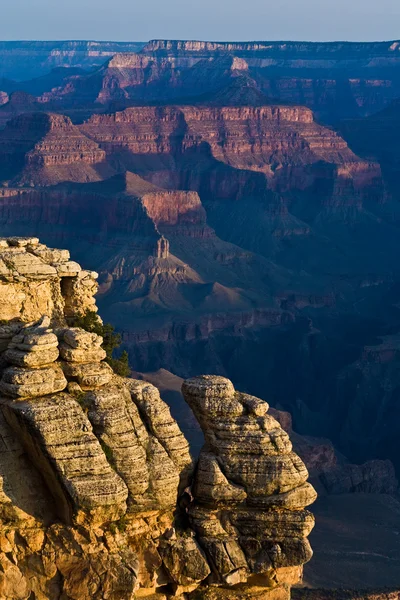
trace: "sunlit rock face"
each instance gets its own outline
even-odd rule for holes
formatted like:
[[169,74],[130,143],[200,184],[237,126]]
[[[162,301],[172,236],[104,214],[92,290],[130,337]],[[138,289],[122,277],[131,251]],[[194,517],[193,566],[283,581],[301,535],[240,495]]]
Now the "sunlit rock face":
[[269,414],[267,402],[235,392],[229,380],[210,376],[187,381],[183,391],[205,433],[206,442],[195,471],[188,444],[156,388],[149,383],[116,375],[107,362],[102,336],[73,325],[76,318],[98,309],[92,297],[97,289],[96,275],[70,260],[69,252],[46,247],[36,238],[13,237],[0,240],[0,286],[2,295],[0,335],[0,433],[1,437],[0,552],[1,565],[0,596],[6,600],[27,600],[33,597],[48,600],[62,596],[74,600],[123,600],[137,596],[192,598],[246,598],[249,593],[272,599],[288,599],[291,585],[300,579],[302,565],[312,557],[306,538],[314,522],[305,507],[316,499],[314,489],[306,482],[309,473],[299,458],[292,452],[289,436]]
[[304,509],[316,499],[315,489],[307,483],[308,473],[306,467],[293,451],[288,435],[268,412],[269,404],[257,398],[236,392],[231,382],[223,377],[204,376],[187,380],[183,385],[183,394],[201,425],[205,438],[205,445],[200,454],[192,491],[194,499],[188,510],[190,521],[211,561],[215,581],[224,584],[246,583],[253,573],[265,581],[279,580],[281,569],[296,569],[309,560],[312,554],[307,538],[314,524],[313,515]]

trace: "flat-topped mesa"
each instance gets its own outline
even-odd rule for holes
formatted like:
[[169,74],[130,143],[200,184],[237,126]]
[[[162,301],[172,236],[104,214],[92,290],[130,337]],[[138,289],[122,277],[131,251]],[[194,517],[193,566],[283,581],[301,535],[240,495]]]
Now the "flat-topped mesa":
[[142,49],[142,53],[163,52],[172,52],[181,51],[185,53],[197,53],[206,51],[210,53],[221,52],[234,52],[239,51],[270,55],[278,53],[284,56],[293,54],[301,56],[324,54],[322,55],[337,55],[345,58],[360,55],[396,56],[400,51],[400,41],[380,42],[303,42],[271,41],[227,42],[191,40],[168,40],[156,39],[148,42]]
[[307,483],[308,473],[306,467],[294,452],[288,436],[275,419],[268,414],[269,404],[255,397],[236,392],[231,382],[223,377],[201,376],[185,381],[182,388],[185,400],[190,405],[202,428],[206,442],[201,452],[192,490],[194,501],[189,508],[190,519],[211,564],[215,582],[221,585],[251,582],[254,575],[258,576],[258,584],[269,588],[275,583],[284,586],[295,581],[300,574],[302,565],[310,559],[312,554],[307,538],[314,524],[313,515],[303,508],[316,500],[315,489]]
[[105,68],[111,69],[118,68],[146,68],[153,60],[149,57],[141,54],[131,53],[117,53],[107,62]]
[[22,41],[20,42],[0,42],[1,65],[0,70],[0,78],[15,79],[19,81],[25,81],[38,78],[44,75],[48,75],[52,70],[66,70],[75,71],[84,69],[89,70],[100,66],[110,57],[117,53],[139,51],[145,43],[128,42],[68,41]]

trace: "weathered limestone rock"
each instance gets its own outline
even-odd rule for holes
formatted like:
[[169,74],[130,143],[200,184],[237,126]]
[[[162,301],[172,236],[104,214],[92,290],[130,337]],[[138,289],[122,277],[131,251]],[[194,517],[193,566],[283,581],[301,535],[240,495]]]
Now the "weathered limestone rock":
[[27,276],[36,279],[48,278],[52,276],[56,276],[57,272],[55,268],[48,264],[38,257],[26,251],[25,247],[13,247],[2,251],[1,256],[3,261],[13,272],[23,276]]
[[206,579],[211,572],[204,552],[193,537],[189,536],[176,539],[162,541],[160,548],[160,554],[163,560],[164,566],[176,584],[175,590],[180,592],[187,591],[195,584],[194,588],[198,587],[198,583]]
[[149,430],[159,441],[171,459],[178,467],[181,471],[190,472],[192,465],[192,461],[189,450],[189,445],[179,428],[176,422],[171,416],[170,409],[160,397],[159,391],[153,386],[144,381],[134,380],[127,380],[126,384],[130,391],[132,399],[138,408],[141,415]]
[[0,382],[0,392],[8,396],[21,399],[40,396],[64,390],[68,384],[59,364],[54,364],[59,355],[57,337],[49,327],[50,323],[49,317],[43,317],[38,323],[28,324],[19,328],[19,332],[13,336],[4,355],[4,359],[13,366],[4,369],[2,380]]
[[96,272],[83,271],[78,264],[70,260],[69,251],[47,248],[44,244],[40,244],[38,238],[33,237],[27,238],[11,237],[0,239],[0,320],[5,321],[20,320],[24,322],[30,322],[38,320],[43,314],[49,315],[53,324],[65,325],[65,317],[71,318],[85,314],[87,310],[98,311],[93,297],[97,290]]
[[88,512],[97,521],[113,520],[124,513],[127,490],[125,485],[109,464],[99,442],[93,433],[90,423],[78,403],[69,395],[63,393],[21,402],[8,402],[3,405],[4,414],[11,427],[19,433],[19,437],[32,461],[42,473],[56,500],[58,513],[64,522],[72,523],[74,515],[79,517],[79,512]]
[[73,261],[67,261],[65,262],[61,261],[61,262],[56,261],[52,263],[56,270],[58,275],[62,277],[73,277],[77,276],[80,271],[82,270],[79,264]]
[[300,566],[309,560],[312,554],[307,538],[314,524],[313,515],[303,508],[315,501],[316,493],[307,482],[308,472],[301,460],[292,451],[290,440],[277,421],[268,414],[268,404],[260,399],[236,392],[231,382],[225,378],[213,376],[203,376],[188,380],[183,385],[183,394],[202,427],[206,443],[201,453],[192,490],[194,501],[188,508],[191,523],[210,562],[216,582],[232,585],[245,582],[254,574],[265,578],[265,588],[281,568]]
[[67,263],[70,258],[70,254],[68,250],[62,250],[49,248],[43,244],[32,245],[28,245],[28,249],[31,253],[40,258],[46,262],[52,264]]
[[81,270],[76,277],[65,276],[63,279],[63,287],[65,302],[64,314],[67,319],[85,315],[87,311],[97,312],[98,309],[94,297],[98,289],[98,274],[93,271],[87,271]]
[[63,340],[60,345],[60,352],[61,358],[68,362],[79,363],[85,364],[99,362],[106,358],[106,353],[101,346],[103,341],[102,338],[94,333],[90,333],[80,328],[72,328],[66,330],[61,336]]
[[315,500],[315,492],[307,480],[308,472],[293,450],[288,436],[268,412],[267,402],[236,392],[228,379],[206,376],[185,382],[184,395],[202,426],[206,441],[195,471],[186,440],[155,387],[146,382],[118,377],[106,362],[102,337],[68,325],[69,321],[95,308],[96,274],[85,271],[70,260],[69,252],[48,248],[34,238],[8,238],[0,241],[0,318],[6,317],[0,328],[0,598],[7,600],[54,600],[125,600],[143,597],[158,600],[174,597],[190,600],[248,599],[289,600],[290,586],[299,580],[301,567],[312,555],[307,539],[313,525],[313,516],[304,508]]
[[62,366],[64,373],[68,380],[77,382],[84,390],[88,390],[101,387],[108,384],[112,380],[113,372],[110,366],[106,363],[97,363],[79,364],[64,362]]
[[2,380],[0,382],[0,392],[5,395],[20,399],[39,397],[45,395],[61,391],[65,389],[67,385],[67,381],[64,376],[62,369],[57,365],[50,365],[46,368],[32,370],[14,367],[10,367],[4,371]]
[[101,347],[89,349],[83,348],[71,348],[66,344],[61,344],[60,348],[60,352],[61,358],[68,362],[78,363],[83,364],[89,363],[98,362],[106,358],[106,353]]
[[[144,497],[149,486],[149,471],[146,459],[146,447],[149,437],[148,433],[144,430],[144,436],[138,437],[134,423],[140,420],[139,414],[133,422],[131,416],[136,407],[129,406],[132,402],[128,389],[121,385],[101,389],[87,394],[85,398],[85,403],[88,407],[88,417],[98,438],[108,450],[110,458],[116,470],[124,480],[128,488],[131,501],[135,505],[142,505],[147,503]],[[174,496],[172,506],[176,500]]]
[[73,349],[85,349],[89,350],[100,347],[103,343],[103,339],[97,334],[88,332],[80,328],[69,328],[64,331],[62,338],[65,343]]

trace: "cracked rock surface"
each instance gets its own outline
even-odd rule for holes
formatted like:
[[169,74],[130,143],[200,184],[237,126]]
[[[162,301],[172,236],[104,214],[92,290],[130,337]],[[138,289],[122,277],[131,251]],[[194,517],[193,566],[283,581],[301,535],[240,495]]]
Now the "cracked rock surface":
[[184,599],[262,598],[266,600],[288,600],[291,586],[300,579],[302,565],[312,556],[307,537],[313,526],[313,516],[305,509],[316,497],[303,462],[293,452],[288,435],[268,412],[267,402],[235,391],[230,380],[206,375],[184,382],[183,391],[204,432],[206,443],[195,466],[192,461],[189,446],[158,390],[147,382],[117,376],[105,360],[102,337],[69,325],[78,317],[95,308],[96,274],[85,270],[71,260],[68,251],[47,248],[36,238],[14,238],[0,239],[0,599],[9,600],[123,600],[145,597],[153,600]]

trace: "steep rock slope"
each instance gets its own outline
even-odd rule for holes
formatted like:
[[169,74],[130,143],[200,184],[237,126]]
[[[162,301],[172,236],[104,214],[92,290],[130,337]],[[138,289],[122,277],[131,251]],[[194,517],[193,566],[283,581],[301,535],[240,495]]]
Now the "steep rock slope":
[[[398,174],[400,167],[400,155],[397,142],[400,131],[400,101],[397,100],[384,110],[366,119],[353,120],[343,121],[340,125],[340,130],[353,149],[361,155],[370,157],[379,162],[381,166],[383,175],[396,201],[400,198],[400,189],[398,179]],[[392,218],[396,218],[395,209],[395,205],[392,209],[393,214]]]
[[[109,115],[96,115],[79,127],[59,115],[24,115],[11,123],[26,124],[30,142],[22,129],[2,147],[18,167],[14,183],[44,182],[72,179],[56,186],[18,187],[1,187],[0,220],[3,234],[39,235],[50,245],[66,244],[101,275],[99,300],[104,315],[119,328],[135,368],[143,372],[164,367],[185,378],[201,370],[229,376],[241,388],[261,395],[268,382],[275,404],[290,410],[301,433],[331,437],[338,443],[346,416],[334,394],[338,374],[358,359],[364,345],[374,345],[374,336],[386,333],[387,317],[378,296],[398,274],[398,227],[387,211],[391,206],[377,163],[357,157],[340,136],[316,123],[310,110],[302,107],[266,105],[259,107],[207,107],[203,106],[135,107]],[[75,182],[103,176],[98,164],[81,161],[75,142],[106,158],[106,166],[124,173],[92,184]],[[370,425],[363,416],[357,426],[359,445],[345,447],[351,461],[375,458],[358,454]],[[39,161],[54,160],[56,164],[35,169],[39,179],[29,180],[29,158],[32,154]],[[47,124],[52,118],[61,122],[48,133]],[[386,448],[378,453],[382,460],[392,456]],[[128,174],[128,168],[143,176]]]
[[24,91],[14,91],[9,96],[5,102],[0,105],[0,129],[4,129],[7,123],[7,122],[21,114],[28,112],[42,111],[42,105],[37,101],[36,97]]
[[2,163],[1,172],[2,176],[13,181],[15,185],[40,186],[53,185],[62,181],[89,181],[98,180],[112,173],[111,169],[105,164],[105,153],[92,141],[88,139],[74,126],[69,118],[61,115],[46,113],[32,113],[19,116],[9,122],[4,130],[0,134],[0,159]]
[[[6,600],[51,599],[60,596],[73,600],[120,599],[148,596],[161,600],[167,598],[208,598],[212,587],[212,598],[245,598],[251,595],[289,600],[291,584],[298,582],[303,564],[312,557],[307,538],[314,524],[312,515],[305,509],[316,497],[303,462],[291,451],[290,439],[268,412],[267,402],[236,392],[228,379],[207,377],[186,382],[185,397],[198,416],[207,439],[199,464],[212,461],[212,471],[198,469],[193,484],[191,478],[193,466],[186,441],[155,388],[145,382],[117,377],[105,361],[101,336],[67,324],[93,306],[97,273],[83,271],[79,265],[69,260],[69,252],[45,247],[37,238],[10,238],[1,240],[1,332],[0,429],[3,443],[0,454],[2,481],[0,505],[2,515],[0,595]],[[248,476],[247,462],[257,462],[257,477]]]
[[100,68],[87,75],[70,77],[60,85],[47,90],[40,96],[39,101],[62,109],[77,105],[90,106],[94,109],[96,104],[108,106],[115,104],[123,107],[142,100],[159,102],[180,96],[188,96],[193,97],[206,91],[214,91],[238,77],[248,72],[248,66],[245,60],[230,55],[203,60],[188,58],[181,58],[177,60],[155,57],[140,53],[141,54],[116,54]]
[[[128,163],[137,170],[147,174],[153,178],[168,183],[168,156],[175,160],[171,165],[178,166],[182,153],[187,162],[186,172],[180,174],[179,187],[195,187],[206,196],[212,194],[217,198],[231,197],[240,198],[240,192],[261,192],[263,184],[276,192],[284,192],[292,188],[303,189],[311,188],[318,178],[329,179],[330,164],[333,182],[325,186],[340,193],[340,185],[353,184],[355,193],[360,195],[364,186],[368,194],[370,185],[380,178],[379,165],[361,160],[350,150],[344,140],[328,129],[321,127],[315,122],[311,111],[302,107],[279,106],[210,108],[204,107],[178,106],[174,107],[144,107],[130,108],[112,115],[95,115],[80,127],[81,131],[99,143],[111,157],[116,154],[119,159]],[[201,171],[211,167],[216,161],[230,168],[231,176],[241,177],[243,181],[233,181],[228,188],[225,181],[219,190],[217,182],[201,182]],[[195,172],[190,163],[191,154],[195,154],[195,161],[201,156],[203,162]],[[320,172],[322,162],[327,165]],[[335,175],[338,181],[335,190]]]
[[[198,192],[207,211],[210,224],[222,238],[252,251],[284,261],[285,266],[303,268],[312,255],[310,266],[321,273],[333,268],[354,270],[358,267],[347,260],[342,261],[335,247],[349,242],[343,224],[351,221],[360,228],[360,244],[365,230],[374,226],[373,206],[385,201],[386,195],[378,164],[358,158],[348,147],[345,141],[332,131],[317,124],[308,108],[270,105],[261,107],[135,107],[110,115],[95,115],[80,127],[81,131],[100,145],[115,168],[127,168],[162,187],[190,189]],[[393,234],[388,233],[387,239],[378,243],[393,244]],[[370,248],[365,249],[371,256],[370,265],[376,263]]]
[[[213,93],[218,97],[220,88],[242,74],[250,76],[256,83],[259,92],[276,102],[306,105],[314,110],[319,117],[328,122],[335,122],[342,118],[368,115],[385,107],[400,94],[400,73],[399,42],[370,44],[332,43],[325,44],[268,42],[246,43],[178,42],[156,41],[148,43],[139,54],[118,54],[95,73],[73,78],[60,87],[49,91],[42,97],[42,101],[60,103],[64,108],[76,103],[103,103],[115,102],[128,105],[142,100],[159,102],[177,98],[190,98],[206,92]],[[258,103],[257,94],[252,100]]]
[[399,42],[363,43],[334,42],[330,43],[286,42],[238,42],[224,43],[214,42],[153,40],[145,46],[141,52],[155,58],[163,59],[168,58],[177,64],[181,61],[212,59],[222,54],[229,54],[245,60],[252,75],[257,81],[261,90],[270,97],[278,99],[282,102],[292,102],[296,104],[305,104],[314,110],[318,116],[329,122],[345,117],[366,115],[380,110],[399,94],[400,75]]
[[[161,189],[131,173],[123,173],[103,182],[88,184],[66,184],[39,190],[4,188],[0,201],[1,232],[17,231],[21,234],[36,232],[53,245],[67,241],[78,257],[83,258],[100,272],[100,298],[103,314],[125,332],[126,340],[132,347],[140,341],[144,344],[179,339],[205,339],[209,331],[233,328],[239,336],[241,326],[272,326],[292,318],[280,305],[275,296],[303,285],[315,293],[315,284],[305,276],[299,278],[261,257],[245,251],[218,238],[207,223],[205,211],[196,192]],[[148,350],[144,350],[141,366]]]

